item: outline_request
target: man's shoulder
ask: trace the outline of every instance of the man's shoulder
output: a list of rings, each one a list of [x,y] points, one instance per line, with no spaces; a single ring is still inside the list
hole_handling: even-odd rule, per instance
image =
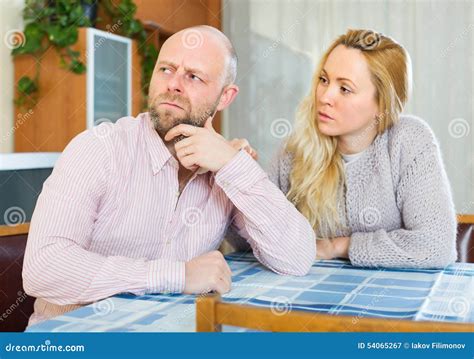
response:
[[[89,130],[94,136],[100,140],[107,142],[116,143],[114,142],[136,137],[140,133],[144,120],[144,114],[141,114],[136,117],[129,116],[118,119],[115,123],[107,121],[100,124]]]
[[[109,121],[100,123],[92,128],[84,131],[72,139],[63,152],[61,157],[66,158],[79,156],[85,158],[97,158],[108,157],[110,159],[117,156],[122,158],[128,153],[130,149],[136,148],[136,145],[139,140],[143,122],[145,120],[141,114],[135,118],[130,116],[121,118],[114,123]]]

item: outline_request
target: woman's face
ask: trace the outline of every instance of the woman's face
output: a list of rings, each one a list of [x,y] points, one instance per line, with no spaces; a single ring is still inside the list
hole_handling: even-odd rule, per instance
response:
[[[341,140],[350,138],[351,141],[358,140],[362,142],[369,137],[375,137],[377,130],[375,119],[378,113],[378,106],[376,102],[376,89],[371,80],[371,75],[366,61],[360,50],[349,48],[339,44],[329,55],[321,73],[317,87],[316,97],[318,113],[317,124],[321,133],[330,136],[338,136]]]

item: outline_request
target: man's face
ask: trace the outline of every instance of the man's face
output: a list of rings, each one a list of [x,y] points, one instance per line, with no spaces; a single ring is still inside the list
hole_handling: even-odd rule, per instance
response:
[[[208,34],[198,30],[185,30],[169,38],[163,45],[151,80],[149,96],[149,112],[155,128],[162,138],[172,128],[183,123],[202,127],[209,116],[214,116],[215,112],[220,109],[220,101],[223,89],[225,73],[224,73],[226,57],[225,47]],[[198,39],[190,44],[190,35]]]

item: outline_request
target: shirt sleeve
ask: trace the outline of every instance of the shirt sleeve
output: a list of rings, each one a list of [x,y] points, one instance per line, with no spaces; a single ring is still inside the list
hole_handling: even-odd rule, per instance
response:
[[[456,219],[450,186],[438,148],[434,143],[415,156],[403,170],[397,192],[397,201],[401,209],[404,228],[391,231],[379,230],[367,233],[352,233],[349,255],[352,264],[359,266],[408,267],[444,267],[456,260]]]
[[[45,182],[32,217],[24,260],[23,277],[25,290],[29,295],[42,298],[52,303],[61,305],[90,303],[123,292],[130,292],[138,295],[153,292],[181,292],[184,288],[184,262],[176,262],[165,260],[150,260],[120,256],[105,256],[89,250],[95,223],[98,219],[101,206],[108,189],[107,184],[111,175],[113,163],[113,157],[104,140],[95,135],[93,131],[85,131],[72,140],[58,160],[51,175]]]
[[[308,273],[314,261],[316,253],[314,232],[308,222],[304,217],[275,185],[271,182],[266,174],[257,163],[242,149],[232,160],[216,173],[216,182],[223,190],[235,206],[232,225],[236,228],[239,235],[247,240],[251,247],[256,258],[263,264],[277,273],[289,275],[304,275]]]

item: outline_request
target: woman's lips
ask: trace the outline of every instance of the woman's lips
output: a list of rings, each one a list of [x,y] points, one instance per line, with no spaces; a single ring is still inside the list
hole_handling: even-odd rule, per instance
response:
[[[322,121],[327,121],[325,122],[333,121],[334,119],[326,114],[322,112],[318,112],[319,118]]]

